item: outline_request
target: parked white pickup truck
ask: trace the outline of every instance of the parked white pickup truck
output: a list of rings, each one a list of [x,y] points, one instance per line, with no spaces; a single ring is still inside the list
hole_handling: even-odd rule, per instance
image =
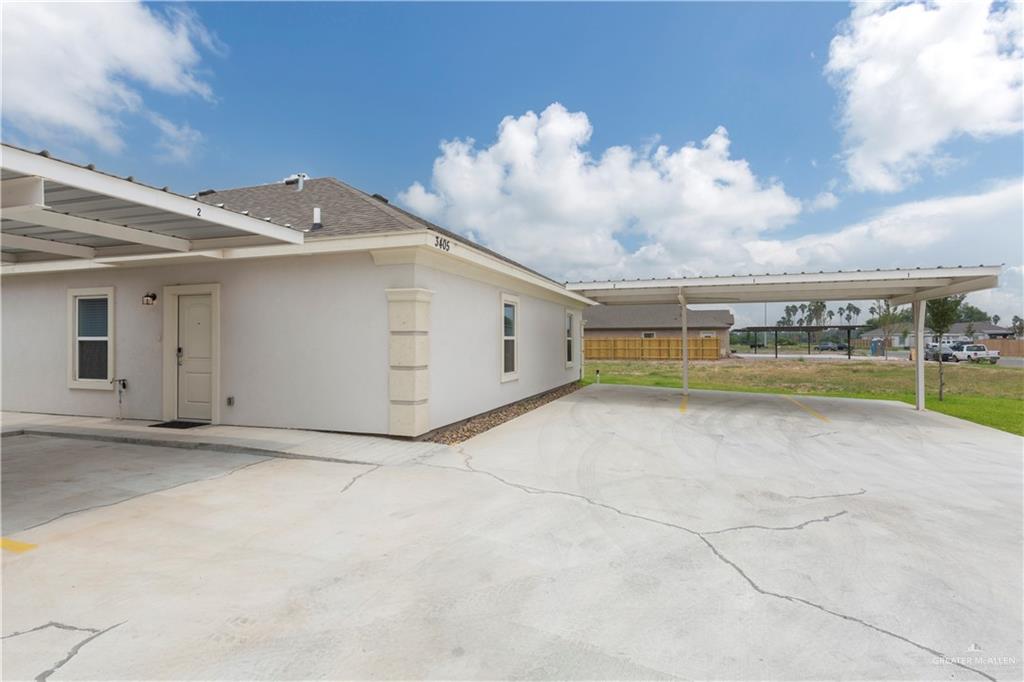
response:
[[[988,350],[985,345],[977,344],[966,344],[959,350],[953,350],[953,355],[956,362],[962,361],[987,362],[995,365],[998,361],[1000,356],[999,351],[993,350]]]

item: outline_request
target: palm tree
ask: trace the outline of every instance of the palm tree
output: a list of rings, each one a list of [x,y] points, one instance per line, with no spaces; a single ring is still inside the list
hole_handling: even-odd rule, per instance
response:
[[[999,315],[994,315],[991,317],[991,321],[993,325],[998,326],[999,320],[1001,319]]]
[[[835,315],[834,311],[830,310],[828,310],[826,314],[829,324],[831,324],[834,316]]]

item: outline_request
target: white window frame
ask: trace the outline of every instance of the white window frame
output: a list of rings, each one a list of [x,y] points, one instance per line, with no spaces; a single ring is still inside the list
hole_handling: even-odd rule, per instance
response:
[[[519,298],[513,295],[502,293],[500,297],[499,316],[499,364],[501,383],[518,380],[520,366],[518,348],[519,350],[520,311]],[[507,304],[513,305],[515,310],[514,317],[514,335],[506,336],[504,330],[504,309]],[[514,371],[506,373],[504,365],[504,348],[506,340],[512,340],[514,351],[513,357],[514,365]]]
[[[67,322],[68,352],[67,357],[68,387],[72,389],[105,390],[113,390],[115,347],[115,287],[94,287],[67,289]],[[78,337],[78,312],[77,303],[79,299],[96,299],[107,298],[107,304],[107,379],[79,379],[77,375],[78,359],[78,343],[79,339],[90,340],[102,340],[102,337]]]
[[[656,338],[656,332],[652,331],[641,331],[641,339],[652,339]]]
[[[577,317],[576,313],[570,310],[566,310],[566,329],[565,342],[571,343],[565,362],[565,367],[568,368],[575,366],[578,355],[576,339]],[[568,350],[563,347],[563,351]]]

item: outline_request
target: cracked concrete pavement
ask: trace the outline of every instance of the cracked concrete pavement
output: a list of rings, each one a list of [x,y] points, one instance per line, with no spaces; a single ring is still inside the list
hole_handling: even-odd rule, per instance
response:
[[[14,536],[39,548],[4,558],[4,678],[203,679],[244,678],[649,679],[670,677],[736,679],[1021,679],[1021,438],[938,415],[920,414],[894,403],[799,398],[829,423],[777,396],[695,392],[680,412],[678,391],[593,385],[452,448],[373,466],[298,460],[220,461],[221,472],[189,469],[193,478],[50,521]],[[161,479],[185,476],[170,457],[155,466]],[[39,463],[33,475],[51,474],[50,488],[60,488],[60,473]],[[104,462],[100,449],[80,454]]]

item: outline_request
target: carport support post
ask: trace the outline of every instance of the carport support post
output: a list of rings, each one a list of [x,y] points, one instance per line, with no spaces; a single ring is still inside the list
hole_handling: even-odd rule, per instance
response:
[[[914,347],[915,379],[915,408],[920,411],[925,410],[925,383],[924,360],[924,333],[925,311],[925,301],[912,301],[912,307],[914,332],[915,336]]]
[[[687,310],[685,298],[681,292],[678,297],[681,307],[681,332],[682,336],[681,341],[682,375],[682,392],[684,396],[688,396],[688,362],[689,358],[688,347],[688,331]]]

